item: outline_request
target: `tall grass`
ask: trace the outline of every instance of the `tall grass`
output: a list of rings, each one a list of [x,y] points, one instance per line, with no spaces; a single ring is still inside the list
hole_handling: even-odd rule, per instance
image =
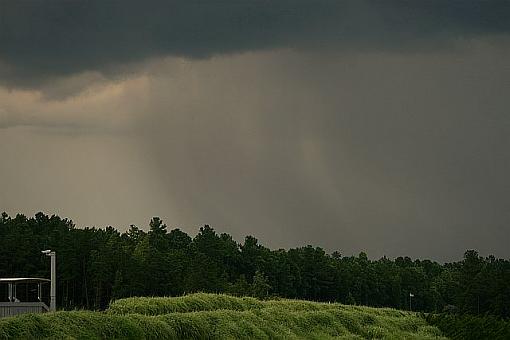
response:
[[[427,321],[440,329],[449,337],[453,339],[480,340],[478,339],[506,340],[510,339],[510,320],[502,320],[492,316],[453,315],[449,314],[431,314],[427,316]]]
[[[250,298],[241,298],[212,294],[195,294],[177,298],[134,298],[119,300],[113,303],[107,312],[76,311],[34,315],[24,315],[12,318],[0,319],[0,339],[20,338],[133,339],[322,339],[338,338],[355,339],[436,339],[441,337],[441,333],[437,328],[429,326],[423,318],[415,314],[389,309],[382,309],[288,300],[261,301]]]
[[[150,315],[158,315],[179,312],[183,313],[197,311],[212,311],[222,309],[241,311],[262,308],[264,307],[263,302],[254,298],[248,297],[235,297],[223,294],[213,294],[197,293],[178,297],[142,297],[128,298],[117,300],[111,303],[108,311],[117,314],[123,314],[136,313]]]

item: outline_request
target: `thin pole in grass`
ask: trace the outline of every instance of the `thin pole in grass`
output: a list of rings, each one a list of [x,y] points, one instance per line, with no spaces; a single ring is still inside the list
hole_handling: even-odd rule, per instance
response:
[[[412,299],[414,296],[415,295],[410,292],[409,295],[409,311],[412,311]]]

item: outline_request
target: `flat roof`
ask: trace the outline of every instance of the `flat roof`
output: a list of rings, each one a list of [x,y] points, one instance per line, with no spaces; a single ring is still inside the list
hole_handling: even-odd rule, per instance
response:
[[[41,278],[0,278],[0,283],[21,283],[40,282],[50,282],[50,280],[49,279]]]

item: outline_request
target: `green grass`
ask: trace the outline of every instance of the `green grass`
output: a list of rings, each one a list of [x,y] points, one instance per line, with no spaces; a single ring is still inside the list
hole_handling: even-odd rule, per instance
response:
[[[481,339],[502,340],[510,339],[510,320],[505,320],[499,319],[493,316],[454,315],[448,314],[431,314],[426,317],[429,324],[436,326],[440,329],[449,337],[453,339],[477,340]]]
[[[115,301],[106,312],[77,311],[24,315],[0,320],[0,339],[20,338],[103,339],[241,339],[328,339],[332,338],[345,339],[436,339],[441,338],[441,333],[437,328],[427,325],[425,319],[416,314],[385,308],[374,308],[321,303],[293,300],[278,300],[262,301],[251,298],[241,298],[224,295],[199,293],[176,298],[132,298]]]
[[[263,302],[254,298],[248,297],[235,297],[222,294],[213,294],[197,293],[179,297],[161,297],[141,298],[139,297],[122,299],[112,302],[109,308],[109,312],[120,314],[130,314],[134,313],[150,315],[158,315],[179,312],[185,313],[196,311],[212,311],[222,309],[240,311],[264,308]]]

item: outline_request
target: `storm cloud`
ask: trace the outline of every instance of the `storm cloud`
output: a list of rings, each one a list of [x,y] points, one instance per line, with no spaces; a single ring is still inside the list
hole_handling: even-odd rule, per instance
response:
[[[143,227],[152,216],[161,216],[170,227],[179,227],[192,234],[198,225],[207,223],[240,239],[251,233],[273,248],[314,244],[349,255],[365,250],[373,257],[408,255],[445,260],[458,259],[468,247],[508,258],[510,237],[510,118],[510,1],[227,1],[0,1],[0,211],[34,213],[40,210],[73,218],[78,226],[113,225],[122,229],[133,223]]]
[[[454,46],[460,41],[479,36],[507,34],[510,29],[510,3],[506,1],[388,1],[354,0],[350,1],[264,0],[231,0],[215,1],[195,0],[142,2],[133,0],[121,1],[7,1],[0,2],[0,79],[3,85],[10,87],[35,88],[60,77],[76,73],[98,71],[112,78],[124,76],[143,60],[165,56],[180,56],[188,58],[205,58],[215,55],[282,48],[317,50],[420,51]]]

